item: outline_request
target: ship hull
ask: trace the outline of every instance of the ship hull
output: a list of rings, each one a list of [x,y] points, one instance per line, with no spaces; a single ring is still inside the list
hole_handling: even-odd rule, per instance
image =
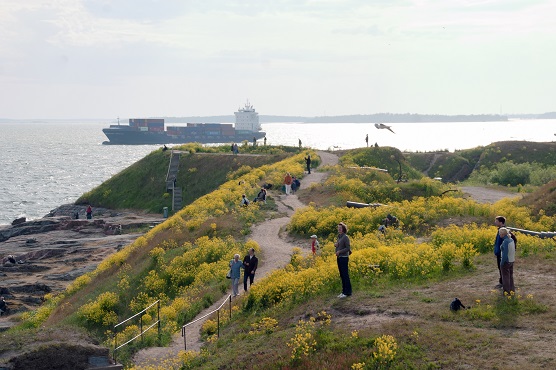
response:
[[[254,138],[258,140],[266,136],[265,132],[237,133],[233,135],[212,135],[208,134],[190,135],[185,134],[181,135],[169,135],[166,131],[159,132],[139,131],[127,129],[127,126],[119,126],[122,128],[105,128],[103,131],[109,141],[102,143],[109,145],[138,145],[161,144],[182,144],[195,142],[200,143],[220,143],[241,142],[245,140],[250,141]]]

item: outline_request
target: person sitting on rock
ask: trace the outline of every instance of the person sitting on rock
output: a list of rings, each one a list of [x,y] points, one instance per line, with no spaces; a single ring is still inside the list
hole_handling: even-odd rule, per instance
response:
[[[266,203],[266,190],[263,188],[261,188],[261,189],[254,200],[252,201],[257,202],[261,202]]]
[[[383,225],[387,227],[390,226],[397,227],[399,223],[397,217],[390,214],[388,214],[386,218],[383,221]]]
[[[240,202],[241,206],[247,207],[249,205],[249,201],[244,193],[242,196],[241,204]]]

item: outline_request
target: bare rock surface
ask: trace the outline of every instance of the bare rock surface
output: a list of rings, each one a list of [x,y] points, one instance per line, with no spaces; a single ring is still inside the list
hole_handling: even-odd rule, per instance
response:
[[[65,205],[52,211],[42,219],[32,220],[0,227],[0,295],[4,296],[12,314],[33,309],[42,303],[45,294],[63,291],[71,281],[87,272],[94,270],[99,262],[120,248],[131,243],[151,227],[163,221],[162,215],[140,214],[124,211],[117,211],[95,208],[92,219],[74,219],[75,211],[85,215],[85,206]],[[9,316],[0,317],[1,326],[9,326]],[[9,262],[11,255],[15,263]]]

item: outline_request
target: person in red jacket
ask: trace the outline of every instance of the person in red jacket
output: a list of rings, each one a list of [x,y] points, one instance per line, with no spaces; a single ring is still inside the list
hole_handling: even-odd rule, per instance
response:
[[[91,205],[88,205],[87,209],[86,210],[86,215],[87,219],[92,219],[92,209]]]
[[[286,195],[289,195],[291,192],[291,187],[293,180],[291,175],[289,174],[291,173],[286,173],[286,175],[284,179],[285,191]]]

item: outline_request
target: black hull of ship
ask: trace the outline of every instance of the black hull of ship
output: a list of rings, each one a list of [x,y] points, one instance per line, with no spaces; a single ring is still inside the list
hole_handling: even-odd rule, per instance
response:
[[[264,132],[256,132],[245,134],[236,134],[232,136],[228,135],[200,135],[196,136],[190,135],[169,135],[165,132],[155,132],[135,131],[123,129],[102,129],[109,140],[102,143],[108,145],[142,145],[165,144],[182,144],[195,142],[204,144],[207,143],[229,143],[234,142],[238,143],[246,140],[251,142],[253,138],[262,139],[267,134]]]

